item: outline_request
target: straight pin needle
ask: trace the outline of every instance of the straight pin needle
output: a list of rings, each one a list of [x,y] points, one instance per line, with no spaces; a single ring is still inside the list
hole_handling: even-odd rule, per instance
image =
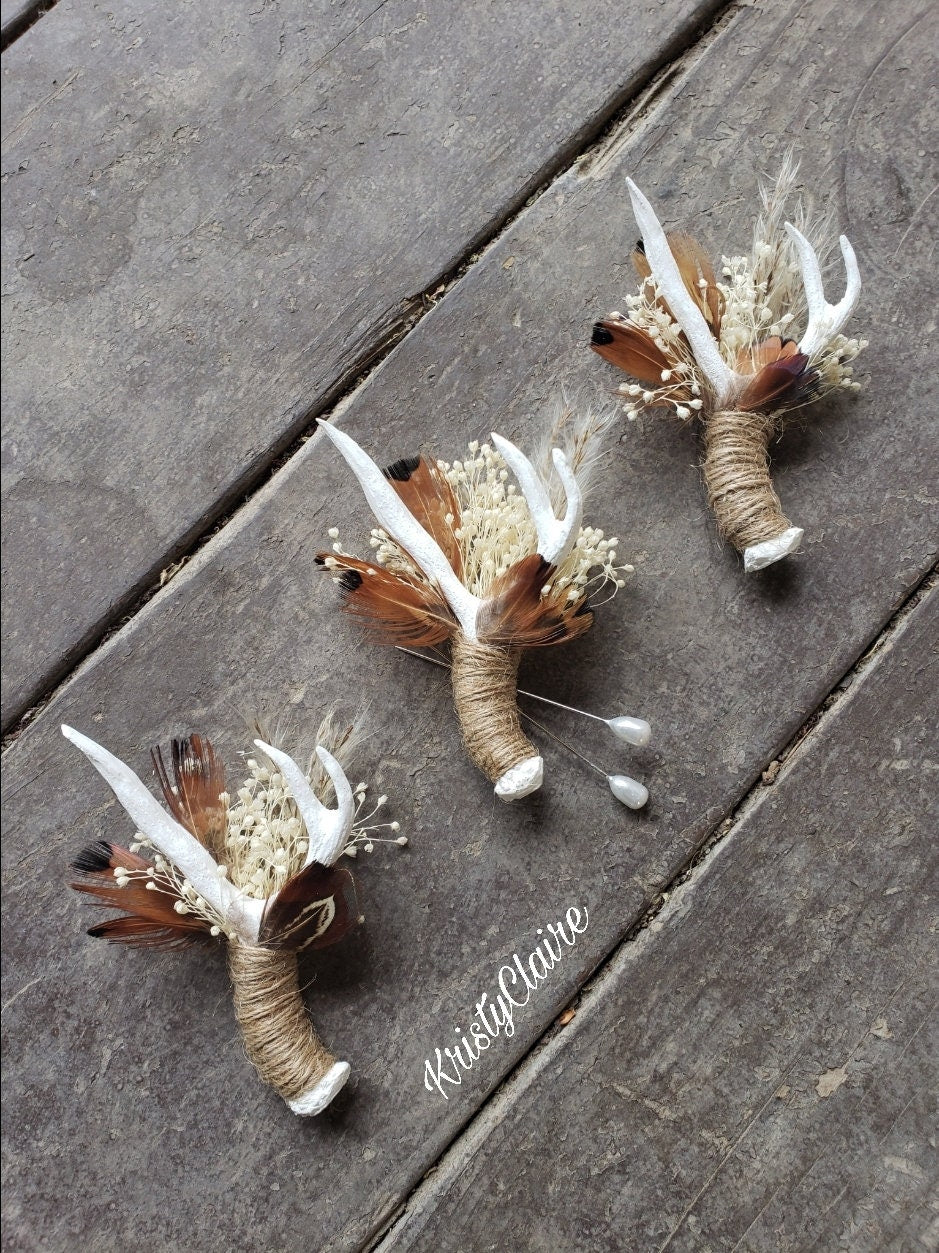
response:
[[[519,689],[518,695],[600,722],[608,727],[615,737],[634,746],[643,746],[649,743],[651,735],[651,726],[646,720],[623,715],[608,719],[532,692]],[[444,669],[450,669],[446,662],[421,652],[402,646],[395,646],[401,651]]]
[[[647,789],[639,782],[626,775],[609,773],[592,761],[562,738],[524,710],[519,710],[520,716],[554,740],[591,769],[605,779],[614,797],[628,808],[638,810],[645,806],[649,797]],[[532,693],[519,693],[572,712],[579,713],[610,725],[615,721],[637,723],[642,720],[624,718],[608,720]],[[445,661],[402,646],[395,646],[401,651],[444,669],[450,668]],[[635,743],[644,743],[648,741],[648,733],[644,739],[629,741]],[[648,723],[640,724],[648,729]]]

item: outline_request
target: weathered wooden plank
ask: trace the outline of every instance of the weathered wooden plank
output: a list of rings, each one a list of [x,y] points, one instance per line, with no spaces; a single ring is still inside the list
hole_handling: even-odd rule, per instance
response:
[[[423,306],[420,296],[458,263],[611,113],[720,0],[630,0],[628,7],[586,6],[574,16],[564,0],[459,6],[422,5],[415,0],[259,3],[142,3],[116,12],[84,0],[64,0],[4,57],[5,300],[4,451],[5,565],[3,726],[7,726],[175,555],[287,445],[317,408]]]
[[[581,644],[535,660],[530,682],[593,708],[645,712],[657,730],[654,749],[630,759],[652,788],[650,811],[634,817],[550,746],[547,788],[529,804],[506,809],[461,755],[446,691],[435,671],[374,649],[354,652],[312,558],[333,522],[348,541],[367,521],[343,471],[315,436],[237,518],[73,680],[6,754],[5,850],[6,1055],[22,1059],[9,1078],[8,1228],[23,1245],[121,1247],[147,1230],[155,1247],[182,1243],[200,1252],[251,1242],[261,1222],[271,1248],[318,1242],[351,1249],[374,1232],[699,843],[836,682],[934,560],[935,504],[930,495],[929,374],[907,332],[935,297],[920,202],[930,188],[921,110],[927,67],[906,55],[926,42],[924,23],[909,35],[910,11],[817,2],[802,16],[743,9],[628,144],[613,146],[605,161],[560,179],[395,351],[340,417],[384,461],[426,443],[444,454],[495,425],[529,442],[595,311],[616,302],[628,278],[620,260],[634,235],[622,202],[622,175],[630,169],[662,200],[684,193],[674,219],[702,215],[712,240],[742,238],[750,228],[754,179],[743,152],[764,163],[763,137],[800,135],[806,181],[839,186],[839,155],[853,152],[840,174],[839,215],[859,247],[868,281],[864,313],[875,332],[870,393],[783,444],[779,482],[788,508],[809,530],[805,557],[747,582],[708,530],[691,437],[664,425],[625,433],[593,508],[599,522],[622,535],[639,577]],[[368,928],[317,966],[310,998],[324,1036],[353,1061],[355,1081],[335,1109],[313,1125],[287,1120],[277,1098],[259,1089],[241,1058],[221,964],[103,951],[81,936],[81,909],[60,888],[67,854],[86,839],[124,835],[124,822],[55,730],[65,719],[121,748],[140,770],[154,739],[191,726],[216,731],[228,756],[244,743],[235,710],[290,703],[303,724],[333,701],[364,712],[365,753],[413,843],[407,852],[360,867]],[[568,963],[517,1018],[515,1036],[491,1049],[449,1102],[423,1088],[423,1059],[448,1040],[512,954],[529,952],[538,929],[573,905],[589,910],[590,925]],[[205,1161],[228,1164],[224,1212],[205,1215]],[[568,376],[573,387],[597,379],[597,362],[583,352]],[[582,742],[608,762],[617,756],[603,738]],[[848,40],[856,60],[834,55]]]
[[[0,0],[0,41],[4,49],[27,28],[41,13],[43,9],[52,8],[53,0],[18,0]]]
[[[933,592],[852,689],[830,721],[821,726],[701,873],[679,890],[638,943],[625,945],[585,999],[576,1017],[480,1116],[382,1244],[381,1250],[571,1250],[630,1249],[739,1251],[845,1249],[858,1253],[936,1248],[935,1080],[939,1051],[935,1013],[939,990],[935,937],[939,882],[936,728],[939,717],[939,594]]]

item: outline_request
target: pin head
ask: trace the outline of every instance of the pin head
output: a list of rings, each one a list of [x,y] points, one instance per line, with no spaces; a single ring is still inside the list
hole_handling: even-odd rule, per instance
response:
[[[647,804],[649,797],[648,790],[640,783],[626,775],[607,775],[610,789],[616,799],[630,809],[639,810]]]
[[[620,716],[606,720],[608,727],[618,739],[636,746],[643,746],[649,743],[651,735],[651,726],[646,720],[625,716]]]

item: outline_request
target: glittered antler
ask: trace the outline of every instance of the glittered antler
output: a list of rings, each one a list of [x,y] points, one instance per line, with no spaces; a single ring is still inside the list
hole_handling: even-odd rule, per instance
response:
[[[646,260],[659,292],[688,341],[698,366],[710,385],[717,404],[725,403],[739,386],[740,376],[724,362],[717,342],[695,298],[689,290],[671,250],[667,237],[650,203],[632,179],[626,179],[636,222],[641,232]]]
[[[206,848],[162,807],[134,772],[123,762],[99,744],[64,724],[61,729],[64,736],[81,750],[108,784],[141,833],[170,861],[178,868],[183,878],[214,912],[226,920],[244,943],[256,942],[264,904],[246,896],[221,876],[218,864]]]
[[[385,643],[434,645],[450,639],[454,699],[468,755],[494,784],[496,794],[507,801],[522,798],[542,785],[543,759],[521,730],[515,684],[522,650],[575,638],[589,627],[592,615],[586,600],[593,583],[622,585],[615,562],[615,540],[604,540],[602,532],[582,527],[582,492],[565,452],[554,448],[551,460],[564,496],[563,517],[556,517],[549,485],[514,444],[494,434],[493,446],[471,444],[466,461],[432,462],[422,457],[396,463],[383,473],[349,436],[321,424],[357,477],[380,525],[372,534],[377,562],[364,562],[350,555],[337,543],[316,559],[335,574],[347,609]],[[521,490],[506,481],[511,468]]]
[[[305,865],[317,862],[323,865],[332,865],[348,844],[354,821],[354,800],[351,787],[338,761],[323,746],[318,746],[316,752],[333,785],[338,805],[335,810],[328,810],[315,794],[304,772],[287,754],[257,738],[254,743],[281,771],[291,792],[308,832],[309,842]]]
[[[62,732],[90,759],[139,829],[138,842],[129,849],[101,842],[85,850],[73,864],[83,877],[71,886],[123,914],[92,927],[89,934],[143,946],[180,946],[223,934],[227,940],[235,1007],[248,1055],[263,1080],[277,1089],[294,1112],[306,1115],[321,1113],[348,1079],[350,1065],[333,1057],[315,1034],[300,997],[297,953],[337,942],[360,921],[354,883],[348,871],[335,868],[334,861],[359,840],[372,847],[374,827],[356,827],[355,798],[339,762],[322,746],[316,753],[336,792],[337,808],[327,809],[298,765],[282,751],[256,740],[276,770],[248,761],[252,776],[232,803],[209,741],[197,736],[173,743],[172,775],[158,749],[153,759],[171,814],[167,813],[129,767],[95,742],[66,726]],[[140,848],[153,850],[150,862],[137,854]]]
[[[787,161],[773,195],[764,194],[765,215],[758,226],[752,258],[724,258],[725,282],[719,284],[698,245],[687,236],[666,236],[648,200],[632,180],[627,180],[633,210],[643,238],[635,259],[642,282],[638,296],[629,298],[629,315],[614,314],[594,327],[593,349],[639,381],[620,387],[628,416],[635,417],[641,410],[668,406],[683,420],[699,416],[705,432],[704,479],[720,533],[743,553],[746,571],[759,570],[797,549],[804,533],[786,519],[769,477],[769,442],[779,432],[784,412],[837,387],[855,388],[849,363],[866,344],[840,335],[855,307],[861,287],[855,252],[844,235],[840,241],[847,274],[845,297],[834,307],[825,300],[818,257],[804,235],[789,222],[781,230],[781,206],[796,174]],[[799,344],[784,334],[805,305],[807,327]]]
[[[412,558],[428,577],[439,586],[450,608],[456,616],[465,635],[475,639],[476,621],[480,601],[467,590],[457,577],[441,548],[407,508],[384,474],[351,437],[331,424],[323,422],[318,427],[338,449],[357,478],[371,510],[380,525]]]

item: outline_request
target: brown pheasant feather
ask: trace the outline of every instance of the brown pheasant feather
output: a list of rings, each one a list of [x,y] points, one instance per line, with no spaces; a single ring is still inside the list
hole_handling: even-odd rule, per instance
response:
[[[715,337],[719,338],[724,306],[724,298],[717,286],[715,273],[711,261],[702,247],[691,235],[683,232],[676,232],[666,235],[669,245],[685,287],[700,309]],[[651,278],[651,271],[640,240],[632,256],[633,263],[638,275],[643,282]],[[672,314],[667,302],[660,298],[660,306]]]
[[[752,372],[754,377],[736,403],[742,411],[761,412],[778,406],[784,401],[790,404],[812,389],[817,377],[815,372],[807,369],[808,357],[798,351],[798,347],[794,340],[783,341],[780,337],[772,337],[758,345],[737,364],[741,372]]]
[[[317,563],[343,571],[339,581],[344,610],[360,620],[368,633],[375,641],[396,645],[427,646],[441,642],[449,637],[457,627],[457,622],[443,597],[429,584],[401,573],[394,573],[379,565],[343,555],[320,553],[316,558]]]
[[[123,910],[123,914],[88,928],[89,935],[140,947],[182,948],[210,938],[210,923],[192,913],[181,914],[173,907],[180,898],[172,881],[142,858],[122,847],[105,841],[98,841],[82,851],[72,863],[72,869],[80,873],[82,878],[69,884],[75,890],[92,896],[99,906]],[[135,872],[128,883],[121,887],[114,872],[117,868]],[[148,872],[148,880],[156,886],[152,889],[145,886],[146,880],[138,877],[139,872]]]
[[[462,576],[462,553],[454,532],[460,525],[460,510],[452,487],[437,465],[423,456],[397,461],[383,471],[403,503],[441,548],[458,578]]]
[[[661,384],[663,372],[669,371],[674,365],[658,347],[645,331],[625,320],[609,319],[594,324],[590,347],[603,358],[640,381],[657,386]]]
[[[339,941],[358,924],[360,917],[353,876],[348,870],[313,862],[286,883],[268,905],[262,919],[258,942],[265,947],[298,952],[327,947]]]
[[[555,570],[536,553],[516,563],[493,583],[489,597],[479,615],[478,636],[481,643],[517,648],[545,646],[573,639],[589,629],[592,622],[592,613],[585,599],[571,602],[566,599],[566,589],[555,595],[542,596],[542,590]]]
[[[226,809],[219,799],[225,788],[224,771],[208,738],[195,734],[185,739],[173,739],[171,747],[171,775],[159,746],[151,751],[154,769],[167,804],[174,817],[216,857],[222,852],[227,822]]]

